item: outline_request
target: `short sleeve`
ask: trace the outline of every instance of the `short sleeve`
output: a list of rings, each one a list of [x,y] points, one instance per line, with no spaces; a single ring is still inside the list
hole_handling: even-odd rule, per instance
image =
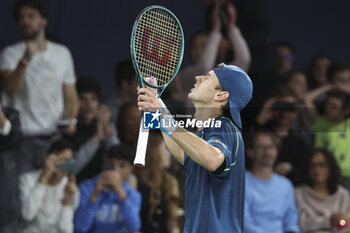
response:
[[[225,168],[223,172],[219,174],[215,174],[215,176],[220,177],[225,177],[229,172],[236,164],[236,157],[238,149],[239,143],[239,133],[237,128],[227,119],[223,119],[220,128],[212,128],[208,130],[207,135],[207,142],[212,145],[220,149],[225,155],[225,159],[226,163]]]
[[[65,46],[66,53],[66,57],[67,67],[66,71],[64,75],[64,79],[63,80],[64,84],[75,84],[76,80],[76,78],[75,74],[73,58],[69,50]]]
[[[5,48],[0,54],[0,71],[14,70],[16,68],[18,61],[17,56],[12,52],[10,48]]]

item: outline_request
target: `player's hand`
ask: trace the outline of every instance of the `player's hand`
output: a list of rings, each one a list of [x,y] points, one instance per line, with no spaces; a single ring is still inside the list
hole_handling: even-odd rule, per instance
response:
[[[152,76],[153,77],[147,77],[145,78],[146,82],[147,82],[153,85],[158,85],[158,83],[157,78],[156,78]],[[159,91],[155,88],[150,87],[146,85],[146,88],[150,89],[155,96],[157,96],[158,92]]]
[[[148,87],[150,86],[146,86],[143,88],[137,88],[138,99],[138,107],[139,111],[156,111],[161,109],[161,103],[159,99],[157,97],[158,92],[156,88]],[[152,84],[157,85],[156,79],[151,77],[152,78],[146,78],[146,81]]]

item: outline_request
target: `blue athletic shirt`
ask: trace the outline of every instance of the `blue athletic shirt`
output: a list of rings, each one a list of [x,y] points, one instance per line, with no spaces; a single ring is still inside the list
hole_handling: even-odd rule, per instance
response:
[[[243,140],[239,129],[227,118],[222,116],[215,119],[221,122],[221,128],[206,128],[201,131],[197,131],[196,135],[203,138],[207,142],[223,151],[226,159],[226,165],[225,170],[221,174],[215,175],[193,161],[189,156],[185,154],[184,165],[186,178],[185,183],[185,224],[183,233],[239,233],[243,232],[245,187],[245,171],[244,148]]]

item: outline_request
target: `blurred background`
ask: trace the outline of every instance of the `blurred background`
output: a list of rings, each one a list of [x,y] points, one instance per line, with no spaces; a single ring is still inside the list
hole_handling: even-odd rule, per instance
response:
[[[114,85],[110,85],[113,79],[114,66],[117,62],[130,56],[130,51],[129,47],[131,30],[135,19],[140,11],[145,7],[154,4],[162,5],[173,11],[180,21],[183,27],[187,49],[189,46],[189,42],[194,33],[206,29],[205,22],[206,7],[200,0],[179,0],[175,1],[167,0],[157,1],[137,0],[119,1],[111,0],[105,0],[98,2],[90,0],[47,0],[50,16],[47,33],[64,44],[70,49],[74,59],[77,74],[98,77],[102,84],[104,91],[103,95],[107,96],[115,91]],[[350,32],[346,29],[350,18],[348,11],[350,7],[350,2],[346,0],[311,0],[307,1],[299,0],[253,0],[236,2],[247,10],[243,11],[238,10],[238,22],[241,15],[260,14],[251,16],[261,18],[266,21],[265,27],[266,38],[271,41],[287,41],[293,45],[295,58],[295,67],[302,70],[315,54],[326,54],[334,59],[350,62],[349,51]],[[20,33],[12,14],[12,7],[15,0],[1,0],[0,5],[0,49],[20,40]],[[247,39],[249,44],[255,35],[248,32],[249,29],[241,28],[243,35]],[[186,50],[183,65],[189,64],[189,54]]]

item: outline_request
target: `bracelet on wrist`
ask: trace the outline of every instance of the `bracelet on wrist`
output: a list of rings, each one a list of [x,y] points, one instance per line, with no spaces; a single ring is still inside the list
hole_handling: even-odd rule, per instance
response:
[[[23,58],[23,59],[20,60],[18,64],[19,67],[25,69],[27,67],[28,63],[28,61],[27,60]]]
[[[79,121],[75,118],[71,118],[70,120],[73,125],[76,125],[78,122]]]
[[[39,183],[44,185],[48,185],[46,184],[48,183],[46,178],[43,177],[39,179]]]

